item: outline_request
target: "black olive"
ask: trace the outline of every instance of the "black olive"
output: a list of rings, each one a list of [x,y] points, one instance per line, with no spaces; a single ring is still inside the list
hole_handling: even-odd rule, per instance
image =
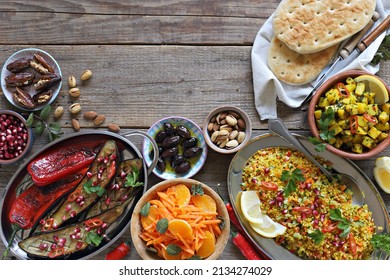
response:
[[[168,134],[166,135],[171,136],[175,135],[175,129],[171,123],[164,123],[163,125],[164,131]]]
[[[190,168],[190,163],[186,161],[184,161],[184,162],[180,164],[180,165],[175,168],[175,172],[178,173],[184,173],[188,172],[188,171]]]
[[[186,127],[182,125],[178,125],[176,128],[176,134],[183,138],[187,138],[191,137],[191,135],[189,131]]]
[[[203,149],[199,147],[194,147],[186,149],[185,149],[183,153],[184,157],[188,158],[192,158],[198,156],[202,153]]]
[[[189,137],[191,138],[186,139],[182,142],[182,146],[185,148],[189,148],[194,147],[197,145],[198,139],[194,137]]]
[[[163,159],[171,158],[177,155],[179,151],[178,147],[173,147],[168,149],[167,149],[162,152],[160,156],[161,156],[162,160]]]
[[[158,132],[155,137],[155,141],[158,143],[164,142],[162,141],[166,138],[167,138],[168,135],[166,131],[165,130],[161,130],[163,131]]]
[[[166,168],[166,164],[164,160],[161,158],[159,158],[157,162],[157,166],[156,164],[157,169],[161,171],[162,172],[164,172]]]
[[[177,155],[171,158],[171,165],[174,169],[175,168],[185,161],[185,159],[183,155]]]
[[[178,146],[178,145],[180,141],[180,136],[172,136],[165,138],[162,144],[162,147],[165,148],[170,148]]]

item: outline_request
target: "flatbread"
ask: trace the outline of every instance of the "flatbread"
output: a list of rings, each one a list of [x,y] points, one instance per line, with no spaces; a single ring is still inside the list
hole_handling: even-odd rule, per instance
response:
[[[274,35],[269,48],[267,57],[268,61],[268,66],[278,79],[288,84],[297,85],[305,84],[315,79],[323,69],[335,56],[338,50],[339,44],[332,46],[331,47],[316,53],[310,54],[301,54],[291,50]]]
[[[355,34],[366,26],[370,20],[375,10],[376,0],[282,0],[276,10],[272,21],[274,34],[291,49],[299,53],[305,54],[318,52],[339,43]]]

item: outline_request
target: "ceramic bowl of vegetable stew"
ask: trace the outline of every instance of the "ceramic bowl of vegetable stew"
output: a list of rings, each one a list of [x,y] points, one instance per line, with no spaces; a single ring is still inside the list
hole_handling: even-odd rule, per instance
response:
[[[312,133],[314,137],[310,140],[316,145],[316,149],[320,150],[325,148],[330,151],[343,157],[354,160],[361,160],[374,157],[387,148],[390,143],[389,130],[389,116],[390,104],[388,100],[388,95],[390,91],[390,87],[380,78],[368,72],[359,70],[348,70],[335,75],[326,81],[320,86],[310,102],[308,113],[308,122]],[[374,80],[373,84],[365,80]],[[375,97],[375,92],[382,93]]]
[[[170,179],[159,183],[150,188],[137,203],[132,215],[130,228],[133,243],[140,256],[146,260],[158,260],[205,259],[209,260],[218,259],[228,242],[230,229],[230,222],[226,207],[222,199],[214,190],[203,183],[192,179]]]
[[[19,259],[88,259],[105,249],[118,239],[126,231],[135,204],[146,190],[148,176],[151,172],[143,161],[142,154],[127,137],[137,134],[147,137],[144,132],[136,132],[120,135],[109,132],[97,132],[74,133],[56,140],[41,149],[24,162],[11,179],[1,202],[0,233],[2,241],[12,254]]]

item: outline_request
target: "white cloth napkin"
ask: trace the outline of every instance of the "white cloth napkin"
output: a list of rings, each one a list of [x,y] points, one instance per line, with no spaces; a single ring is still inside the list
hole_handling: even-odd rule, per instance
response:
[[[300,106],[307,95],[312,91],[314,83],[296,86],[287,84],[278,80],[268,66],[267,61],[267,54],[270,43],[273,36],[272,21],[273,15],[266,21],[257,34],[251,52],[255,106],[261,120],[265,120],[277,117],[277,99],[289,106],[289,107],[296,108]],[[358,69],[365,70],[374,74],[379,70],[379,65],[375,66],[369,64],[384,38],[385,34],[383,33],[363,52],[354,61],[348,61],[348,58],[336,66],[332,74],[349,69]],[[383,5],[381,0],[377,0],[376,11],[379,13],[380,17],[373,27],[374,28],[389,14],[390,8],[390,0],[385,0]],[[389,29],[386,33],[390,33]]]

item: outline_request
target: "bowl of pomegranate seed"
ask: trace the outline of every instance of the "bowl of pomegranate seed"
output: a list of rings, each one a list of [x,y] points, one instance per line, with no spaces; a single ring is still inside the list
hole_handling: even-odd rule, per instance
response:
[[[18,161],[24,157],[29,151],[32,145],[32,133],[31,129],[26,127],[26,121],[24,117],[18,113],[14,111],[10,110],[0,110],[0,165],[12,164]]]

